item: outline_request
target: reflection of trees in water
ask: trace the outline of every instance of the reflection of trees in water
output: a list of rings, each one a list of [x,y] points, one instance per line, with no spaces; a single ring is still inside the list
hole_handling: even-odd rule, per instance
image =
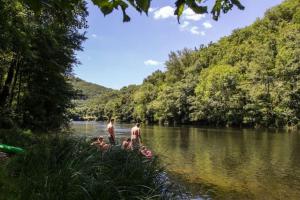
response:
[[[300,154],[299,156],[300,148],[300,133],[296,134],[294,133],[290,133],[293,134],[293,138],[291,144],[292,142],[293,149],[291,153],[292,169],[298,170],[299,174],[300,172],[300,168],[299,170],[300,162]]]
[[[214,184],[226,190],[232,190],[251,193],[256,196],[266,193],[266,196],[273,197],[279,194],[282,195],[291,189],[288,188],[291,182],[281,178],[293,175],[294,172],[290,170],[293,164],[292,152],[299,152],[300,144],[292,145],[291,141],[300,140],[294,136],[283,133],[278,133],[256,132],[252,130],[233,132],[218,130],[202,130],[193,128],[191,129],[181,129],[180,134],[176,131],[170,131],[173,133],[168,140],[173,142],[167,142],[162,139],[159,141],[165,144],[172,144],[168,148],[172,149],[169,168],[171,171],[185,174],[189,182],[205,181],[208,183]],[[297,178],[300,174],[294,174]],[[178,145],[178,134],[180,140]],[[296,193],[291,191],[291,195]],[[169,129],[166,134],[169,135]],[[300,185],[300,181],[296,184]]]
[[[190,138],[189,140],[190,136],[189,129],[187,128],[181,128],[179,133],[180,139],[180,146],[181,150],[186,151],[189,149],[190,142]]]

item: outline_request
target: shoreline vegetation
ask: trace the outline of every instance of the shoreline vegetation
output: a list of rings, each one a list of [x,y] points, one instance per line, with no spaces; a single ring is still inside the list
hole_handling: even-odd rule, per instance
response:
[[[251,25],[240,29],[234,30],[230,36],[223,37],[219,41],[193,49],[186,49],[169,53],[169,58],[165,63],[166,71],[159,70],[146,77],[141,85],[130,85],[117,90],[107,88],[86,82],[78,78],[71,77],[70,82],[80,94],[74,101],[76,107],[71,110],[71,117],[75,120],[81,119],[96,120],[105,120],[113,117],[122,122],[141,121],[147,123],[174,124],[193,124],[224,127],[263,127],[296,129],[300,127],[300,75],[299,70],[300,56],[300,0],[286,0],[282,4],[268,10],[263,18],[257,20]]]
[[[114,146],[108,151],[102,152],[93,146],[90,146],[90,141],[85,138],[77,138],[63,134],[56,135],[34,134],[30,131],[6,130],[0,130],[0,142],[22,147],[26,149],[26,153],[22,155],[15,155],[5,161],[0,161],[0,188],[1,198],[8,200],[29,199],[33,200],[38,199],[50,200],[55,199],[75,200],[88,199],[182,199],[187,198],[187,194],[182,192],[178,187],[171,183],[165,175],[157,157],[150,160],[135,152],[122,150],[120,146]]]
[[[168,126],[172,127],[173,126],[193,126],[207,128],[231,128],[236,129],[234,128],[240,129],[240,128],[244,129],[248,129],[261,130],[259,129],[265,130],[263,129],[270,130],[275,130],[292,131],[296,131],[300,130],[300,124],[298,124],[294,126],[284,126],[278,127],[272,126],[266,127],[257,125],[257,126],[236,125],[235,126],[223,125],[217,125],[207,124],[205,123],[203,124],[195,122],[178,123],[174,122],[170,123],[167,122],[161,123],[160,122],[152,123],[145,122],[146,125],[151,125]],[[76,119],[74,120],[72,119],[70,123],[75,122],[107,122],[104,120],[100,120],[93,118],[95,117],[91,117],[89,118]],[[135,121],[119,121],[119,123],[123,123],[128,124],[126,123],[134,124]]]

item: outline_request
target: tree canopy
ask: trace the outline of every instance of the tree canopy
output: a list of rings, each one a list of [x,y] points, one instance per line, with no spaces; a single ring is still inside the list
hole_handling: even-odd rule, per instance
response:
[[[176,52],[171,52],[166,63],[166,72],[157,71],[145,79],[141,85],[122,88],[120,92],[114,91],[115,95],[106,102],[99,98],[98,108],[88,103],[83,107],[88,108],[96,113],[97,109],[102,110],[101,118],[113,116],[122,121],[140,120],[145,122],[182,123],[192,123],[225,126],[256,126],[271,127],[294,126],[299,125],[300,119],[300,20],[300,0],[287,0],[280,5],[267,11],[264,18],[256,20],[253,24],[242,29],[235,30],[230,36],[222,38],[217,42],[203,45],[194,50],[186,49]]]
[[[70,99],[75,97],[75,93],[72,87],[67,81],[72,71],[73,66],[78,63],[74,53],[81,49],[81,44],[85,39],[85,35],[78,30],[87,27],[86,18],[87,14],[86,5],[83,1],[76,4],[72,4],[69,10],[63,10],[56,6],[56,0],[47,1],[47,6],[41,7],[38,14],[18,0],[0,0],[0,73],[0,127],[8,127],[12,125],[16,125],[27,128],[48,130],[60,128],[62,124],[67,124],[69,120],[68,110],[72,105]]]

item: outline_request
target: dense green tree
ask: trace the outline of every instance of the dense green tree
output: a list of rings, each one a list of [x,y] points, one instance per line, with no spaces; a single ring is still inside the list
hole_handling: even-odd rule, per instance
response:
[[[299,86],[300,70],[300,0],[287,0],[280,5],[267,11],[265,17],[257,20],[251,25],[242,29],[235,30],[230,36],[222,38],[217,43],[211,43],[206,46],[202,45],[194,50],[184,49],[178,52],[171,52],[164,72],[158,71],[146,78],[143,83],[129,94],[119,91],[114,100],[110,99],[108,103],[113,105],[107,106],[113,110],[106,111],[112,115],[120,114],[120,107],[132,112],[128,112],[128,120],[141,120],[147,122],[182,123],[192,123],[229,126],[257,126],[272,127],[293,126],[299,124],[300,116],[300,90]],[[123,114],[121,120],[127,119]]]
[[[199,80],[200,81],[196,88],[196,97],[194,102],[193,100],[194,109],[191,115],[193,120],[207,121],[208,123],[220,125],[221,124],[228,124],[233,125],[241,123],[241,115],[240,111],[243,106],[239,95],[241,91],[240,91],[239,87],[240,81],[240,77],[239,72],[237,67],[233,67],[229,65],[218,65],[202,70]]]
[[[41,7],[39,13],[34,12],[21,2],[16,0],[11,1],[5,0],[1,0],[0,5],[0,11],[1,19],[0,26],[1,72],[0,105],[1,118],[0,123],[2,126],[9,125],[7,121],[12,120],[21,126],[30,128],[47,130],[60,128],[62,124],[67,124],[69,119],[68,114],[68,110],[72,105],[70,100],[75,94],[72,87],[67,81],[68,77],[72,71],[72,68],[77,62],[75,55],[75,51],[81,50],[81,42],[85,39],[84,34],[79,30],[86,27],[86,19],[87,14],[85,3],[81,2],[74,4],[68,10],[63,10],[56,6],[56,1],[50,1]]]

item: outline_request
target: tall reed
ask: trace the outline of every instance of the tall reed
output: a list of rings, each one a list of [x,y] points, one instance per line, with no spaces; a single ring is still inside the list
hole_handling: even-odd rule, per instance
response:
[[[151,160],[142,157],[139,153],[130,151],[124,151],[120,147],[116,146],[105,152],[100,151],[84,139],[65,136],[34,137],[29,134],[25,136],[19,137],[15,144],[23,144],[26,149],[26,154],[16,156],[10,159],[6,164],[2,164],[0,172],[0,178],[3,177],[0,181],[0,192],[5,199],[36,200],[94,200],[99,199],[103,200],[122,199],[172,199],[175,195],[166,192],[166,187],[160,177],[162,171],[156,157]],[[2,137],[2,141],[9,141],[8,137]]]

